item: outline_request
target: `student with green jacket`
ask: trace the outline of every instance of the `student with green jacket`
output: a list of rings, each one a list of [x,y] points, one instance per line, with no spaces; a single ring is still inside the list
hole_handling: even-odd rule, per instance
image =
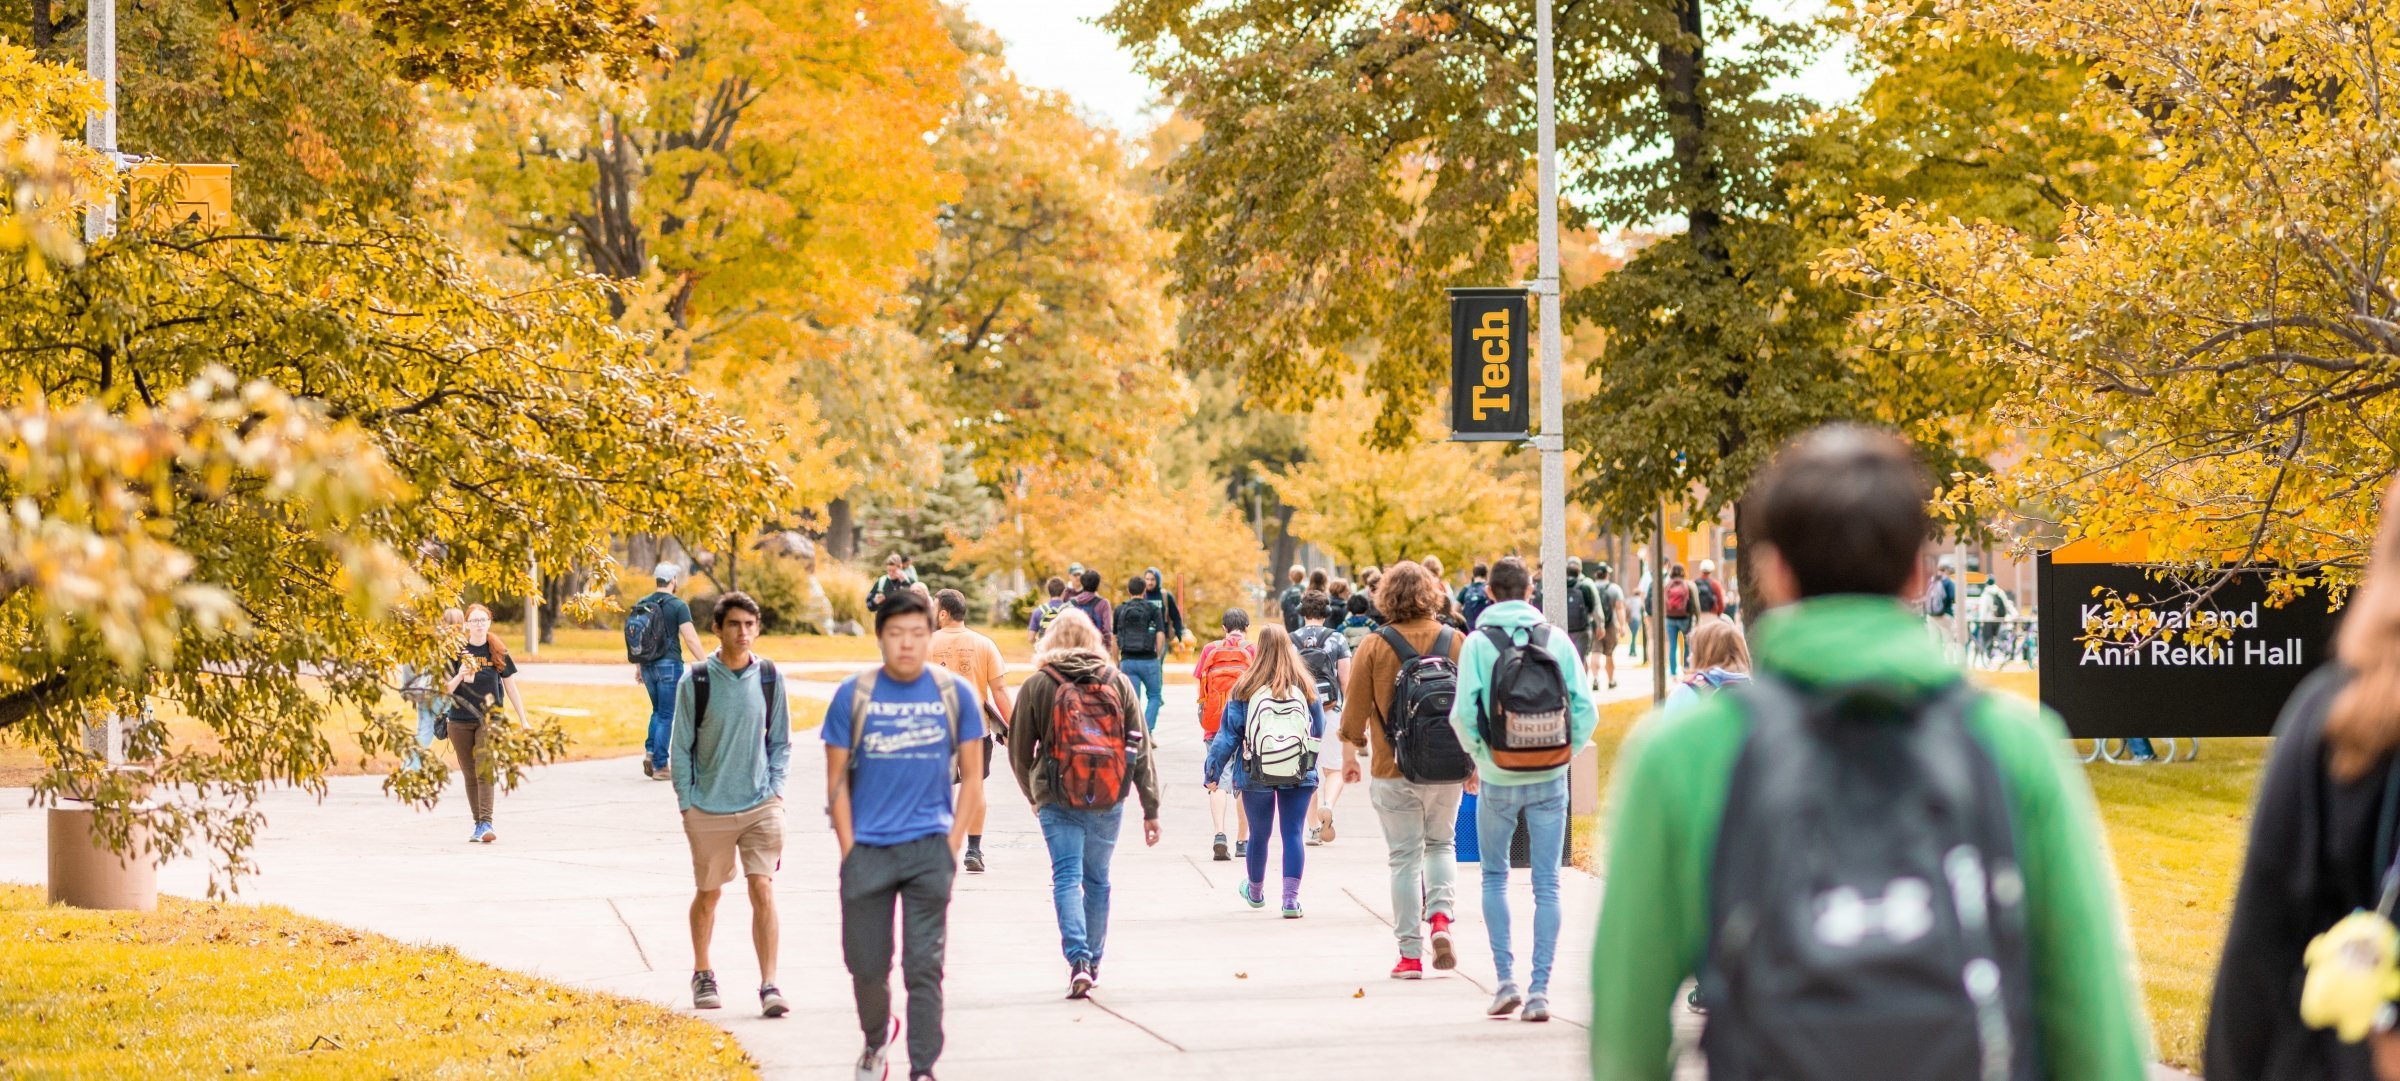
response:
[[[1478,617],[1475,633],[1467,635],[1459,660],[1458,682],[1450,719],[1463,747],[1477,764],[1469,791],[1477,791],[1476,824],[1481,863],[1483,911],[1496,971],[1497,989],[1486,1014],[1499,1018],[1518,1013],[1525,1022],[1549,1020],[1548,986],[1563,914],[1558,891],[1569,807],[1568,767],[1564,764],[1540,770],[1508,769],[1498,764],[1478,722],[1494,692],[1490,682],[1501,651],[1491,637],[1495,631],[1518,647],[1538,640],[1564,678],[1568,745],[1563,757],[1569,760],[1589,742],[1597,725],[1597,711],[1575,642],[1530,604],[1531,575],[1523,562],[1512,555],[1491,566],[1487,586],[1492,603]],[[1511,842],[1521,816],[1527,827],[1535,909],[1530,981],[1521,996],[1515,981],[1507,895]]]
[[[1753,826],[1783,808],[1762,806],[1759,786],[1730,793],[1735,770],[1766,706],[1758,694],[1789,687],[1839,725],[1927,724],[1921,703],[1958,690],[1961,678],[1904,599],[1921,594],[1929,485],[1906,443],[1856,427],[1814,432],[1786,451],[1750,489],[1754,560],[1769,610],[1755,625],[1751,647],[1764,686],[1711,696],[1692,707],[1649,717],[1630,736],[1615,772],[1607,844],[1607,884],[1595,946],[1591,1058],[1596,1081],[1667,1081],[1673,1069],[1670,1011],[1680,984],[1723,959],[1727,928],[1712,925],[1716,863],[1730,802],[1748,805]],[[2004,932],[2001,948],[2022,975],[1976,1002],[2001,1002],[2031,1038],[2000,1043],[2014,1057],[2005,1076],[2066,1081],[2142,1081],[2151,1055],[2091,792],[2061,748],[2066,732],[2054,716],[2009,695],[1985,694],[1970,700],[1957,727],[1987,761],[2001,796],[2014,854],[1971,894]],[[1704,1039],[1713,1077],[1755,1077],[1783,1071],[1775,1055],[1923,1056],[1935,1047],[1890,1009],[1842,1019],[1842,1039],[1799,1049],[1772,1041],[1773,1031],[1830,1031],[1808,1007],[1753,984],[1710,1005],[1710,1037],[1769,1036],[1733,1046],[1752,1055],[1748,1069],[1719,1070],[1719,1050]],[[1902,889],[1863,899],[1845,887],[1847,920],[1807,944],[1827,952],[1879,935],[1904,948],[1926,928],[1895,917]],[[1992,1029],[1969,1026],[1966,1047],[1992,1049]],[[1839,756],[1848,745],[1827,738],[1809,751]],[[1866,717],[1861,702],[1899,704],[1898,710]],[[1770,920],[1794,899],[1769,897],[1762,904]],[[1757,851],[1755,834],[1727,852]],[[1733,987],[1718,967],[1717,987]]]

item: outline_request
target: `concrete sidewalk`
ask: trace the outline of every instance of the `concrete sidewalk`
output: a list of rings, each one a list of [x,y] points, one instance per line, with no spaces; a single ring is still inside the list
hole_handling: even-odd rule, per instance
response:
[[[1384,849],[1364,790],[1341,794],[1336,843],[1309,850],[1302,921],[1247,908],[1233,894],[1239,863],[1212,863],[1192,688],[1170,687],[1161,729],[1164,840],[1151,850],[1130,827],[1116,855],[1106,984],[1092,1002],[1066,1002],[1044,848],[1031,812],[1004,769],[993,777],[987,875],[961,877],[952,909],[946,985],[948,1045],[939,1067],[948,1081],[1116,1076],[1151,1078],[1378,1078],[1396,1074],[1567,1079],[1583,1074],[1590,938],[1599,893],[1591,877],[1567,871],[1565,928],[1552,993],[1559,1020],[1543,1026],[1481,1016],[1493,982],[1474,867],[1461,868],[1458,891],[1460,970],[1411,984],[1386,978],[1394,959]],[[271,818],[240,896],[409,940],[451,944],[481,961],[687,1008],[689,861],[668,787],[642,778],[629,758],[546,767],[497,804],[497,845],[467,846],[468,819],[455,798],[431,813],[410,812],[381,795],[376,777],[336,777],[323,804],[283,791],[264,801]],[[794,760],[784,869],[776,884],[783,931],[781,984],[795,1012],[774,1022],[756,1016],[747,904],[735,888],[720,906],[715,953],[728,1008],[701,1015],[733,1032],[770,1077],[844,1079],[861,1043],[839,952],[834,842],[822,816],[823,758],[805,738]],[[18,790],[0,791],[0,880],[43,881],[43,821]],[[165,892],[204,895],[205,865],[180,860],[161,872]],[[1522,871],[1512,881],[1520,967],[1530,952],[1530,884]]]

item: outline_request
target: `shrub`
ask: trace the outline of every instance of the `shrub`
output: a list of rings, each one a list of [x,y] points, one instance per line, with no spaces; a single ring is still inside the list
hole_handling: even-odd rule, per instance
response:
[[[828,618],[824,603],[818,599],[815,583],[798,560],[780,556],[755,555],[743,562],[739,569],[739,584],[762,608],[762,629],[765,633],[788,634],[806,629],[821,633]]]
[[[814,578],[821,588],[828,605],[831,621],[835,623],[854,622],[861,626],[871,626],[871,616],[866,607],[865,598],[873,582],[873,576],[860,568],[827,558],[820,558]]]

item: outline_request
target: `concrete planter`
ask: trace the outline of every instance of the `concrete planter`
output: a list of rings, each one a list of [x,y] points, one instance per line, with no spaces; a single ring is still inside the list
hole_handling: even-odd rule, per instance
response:
[[[133,853],[123,857],[107,848],[93,828],[94,807],[81,800],[65,800],[48,811],[48,898],[50,903],[90,909],[152,911],[156,908],[158,862],[146,831],[137,825],[133,834]]]

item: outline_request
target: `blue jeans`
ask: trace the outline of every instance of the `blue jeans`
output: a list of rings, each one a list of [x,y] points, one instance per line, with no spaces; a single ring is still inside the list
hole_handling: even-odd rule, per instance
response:
[[[1124,658],[1119,669],[1142,690],[1146,698],[1145,720],[1147,729],[1155,731],[1163,701],[1163,659],[1154,658]]]
[[[1483,888],[1483,906],[1497,978],[1503,984],[1513,983],[1510,918],[1506,893],[1510,869],[1510,846],[1521,811],[1529,833],[1535,911],[1533,960],[1529,993],[1546,993],[1562,920],[1559,885],[1569,803],[1568,782],[1564,775],[1554,780],[1527,785],[1482,784],[1478,795],[1477,827]]]
[[[1666,670],[1671,675],[1678,674],[1682,665],[1684,651],[1693,620],[1689,618],[1670,617],[1664,620],[1666,631]]]
[[[678,656],[651,662],[642,667],[641,678],[651,700],[651,711],[644,751],[655,768],[665,769],[669,763],[669,743],[678,685],[684,673],[684,661]]]
[[[417,748],[410,751],[404,759],[403,768],[413,770],[420,768],[422,760],[420,750],[434,746],[436,742],[435,730],[437,721],[446,705],[439,705],[435,700],[416,705],[417,719]]]
[[[1109,870],[1123,821],[1123,803],[1104,810],[1079,810],[1053,805],[1042,805],[1035,810],[1053,865],[1053,895],[1063,953],[1068,962],[1095,964],[1103,957],[1109,913],[1110,895]]]

